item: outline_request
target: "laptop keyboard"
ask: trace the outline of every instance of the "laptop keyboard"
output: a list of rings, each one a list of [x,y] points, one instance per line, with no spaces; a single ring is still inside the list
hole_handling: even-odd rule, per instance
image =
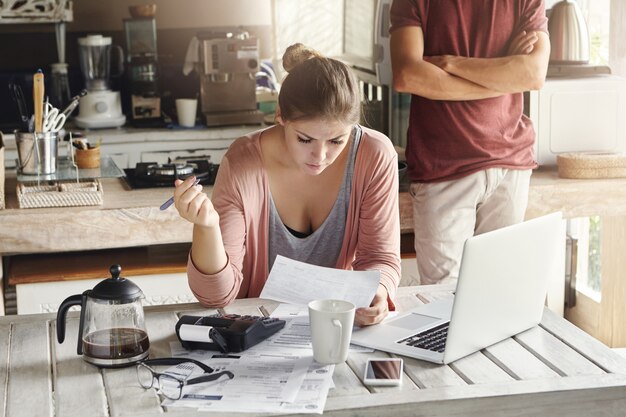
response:
[[[440,353],[444,351],[449,325],[449,321],[440,325],[408,337],[395,343],[403,344]]]

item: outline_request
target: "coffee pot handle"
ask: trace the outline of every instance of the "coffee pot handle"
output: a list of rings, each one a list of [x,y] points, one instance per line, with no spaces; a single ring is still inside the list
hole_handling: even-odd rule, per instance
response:
[[[124,72],[124,50],[118,45],[112,45],[112,50],[115,50],[117,54],[117,58],[118,60],[116,69],[117,69],[116,73],[115,74],[111,74],[112,77],[117,77],[121,76]]]
[[[65,332],[66,314],[70,307],[77,305],[82,306],[83,300],[83,294],[77,294],[69,297],[62,302],[57,313],[57,321],[56,325],[57,331],[57,339],[58,343],[63,343],[65,338]],[[81,319],[82,317],[82,311],[81,313]]]

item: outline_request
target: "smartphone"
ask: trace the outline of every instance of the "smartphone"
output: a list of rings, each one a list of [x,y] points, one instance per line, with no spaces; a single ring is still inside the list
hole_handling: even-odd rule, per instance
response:
[[[403,360],[400,358],[372,358],[367,360],[364,373],[363,381],[366,385],[379,386],[389,386],[400,385],[402,381],[403,369]]]

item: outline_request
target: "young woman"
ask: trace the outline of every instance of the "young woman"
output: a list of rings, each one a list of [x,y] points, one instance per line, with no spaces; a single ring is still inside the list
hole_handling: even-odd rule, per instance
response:
[[[316,265],[355,270],[380,270],[380,284],[370,307],[357,309],[355,322],[358,326],[379,323],[393,307],[393,300],[400,278],[397,155],[389,139],[382,134],[358,125],[361,109],[358,81],[349,68],[341,62],[324,57],[299,43],[288,48],[283,58],[283,65],[288,72],[279,93],[276,125],[250,134],[235,141],[222,159],[210,201],[200,186],[193,186],[194,178],[176,181],[175,204],[181,216],[194,224],[193,240],[188,267],[190,287],[200,302],[211,307],[225,306],[235,299],[259,296],[277,254]]]

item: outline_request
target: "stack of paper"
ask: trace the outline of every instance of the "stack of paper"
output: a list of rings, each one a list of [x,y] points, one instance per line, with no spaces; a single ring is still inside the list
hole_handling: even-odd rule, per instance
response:
[[[209,351],[187,351],[178,343],[172,343],[173,356],[189,357],[203,362],[217,370],[229,370],[236,376],[232,379],[226,379],[184,387],[182,399],[176,401],[166,400],[162,404],[167,407],[193,407],[205,411],[291,413],[323,413],[328,391],[333,386],[332,377],[335,365],[321,365],[313,360],[307,305],[310,300],[330,298],[348,300],[358,307],[369,306],[379,285],[380,275],[379,271],[347,271],[315,266],[278,256],[260,297],[292,304],[281,304],[271,315],[287,320],[285,328],[259,344],[237,355],[224,355]],[[201,375],[202,371],[198,368],[189,378]]]
[[[232,379],[223,378],[217,381],[184,387],[182,399],[175,401],[165,399],[162,404],[167,407],[191,407],[206,411],[294,413],[322,413],[328,392],[332,385],[332,376],[335,365],[320,365],[313,360],[307,316],[289,318],[284,329],[265,341],[241,353],[229,355],[224,355],[213,351],[186,350],[178,343],[172,343],[173,356],[187,357],[199,360],[217,370],[229,370],[236,376]],[[198,367],[189,377],[201,376],[202,372]]]

